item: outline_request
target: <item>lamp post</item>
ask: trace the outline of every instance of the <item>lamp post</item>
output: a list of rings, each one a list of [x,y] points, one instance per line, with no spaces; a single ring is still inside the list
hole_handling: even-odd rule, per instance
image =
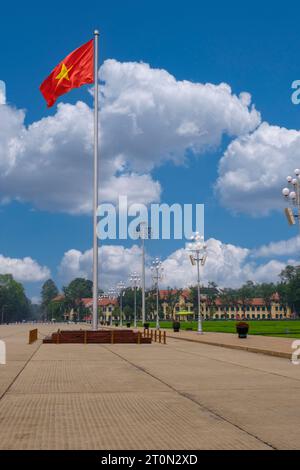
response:
[[[108,298],[108,294],[107,294],[103,292],[104,293],[101,293],[98,297],[99,302],[100,300],[100,315],[102,315],[102,320],[100,321],[105,321],[106,323],[106,315],[105,318],[104,316],[105,320],[103,320],[104,310],[103,311],[103,306],[101,304],[101,300],[106,299]],[[98,316],[97,317],[98,319]]]
[[[162,262],[158,259],[160,258],[156,258],[152,263],[151,270],[152,278],[154,283],[156,287],[156,329],[160,329],[159,314],[159,282],[161,279],[162,281],[164,268],[163,269]]]
[[[123,324],[123,301],[122,301],[124,293],[125,288],[125,284],[121,281],[117,284],[117,289],[119,293],[120,299],[120,325],[122,328]]]
[[[204,266],[206,261],[207,255],[207,247],[204,241],[204,237],[197,233],[191,237],[191,242],[187,246],[187,251],[191,252],[190,257],[191,262],[193,266],[197,263],[197,280],[198,302],[198,334],[203,334],[202,322],[201,305],[200,282],[200,265]]]
[[[114,288],[110,288],[108,291],[108,295],[109,299],[116,299],[117,295],[117,293],[115,289]],[[113,322],[113,312],[111,312],[110,319],[110,326],[112,326]]]
[[[132,285],[132,289],[134,290],[134,328],[138,327],[137,326],[137,301],[136,297],[137,293],[137,288],[139,288],[141,279],[139,275],[135,272],[131,274],[129,279]]]
[[[298,222],[299,229],[300,231],[300,169],[296,169],[294,172],[294,177],[288,175],[287,180],[289,187],[284,188],[282,191],[282,195],[284,196],[285,200],[289,202],[290,207],[285,209],[285,213],[289,224],[292,225],[296,225],[296,218]]]
[[[150,238],[151,236],[151,229],[146,222],[141,222],[138,227],[137,231],[141,240],[142,250],[142,323],[144,324],[146,320],[145,297],[145,240]]]

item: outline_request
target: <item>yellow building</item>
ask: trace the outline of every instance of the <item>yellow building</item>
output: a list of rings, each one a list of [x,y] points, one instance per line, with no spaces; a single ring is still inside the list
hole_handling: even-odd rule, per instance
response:
[[[217,298],[214,305],[209,305],[209,299],[204,295],[201,296],[201,310],[204,319],[224,319],[273,320],[291,319],[293,315],[291,308],[281,304],[279,295],[277,293],[272,296],[270,303],[267,305],[263,298],[254,298],[244,305],[240,300],[232,304],[226,306],[220,298]],[[190,292],[186,288],[179,296],[179,301],[173,305],[169,305],[168,300],[170,292],[174,295],[178,291],[174,290],[170,291],[164,290],[160,291],[160,296],[164,320],[170,320],[175,319],[177,320],[188,321],[196,318],[197,306],[193,306],[190,300]]]

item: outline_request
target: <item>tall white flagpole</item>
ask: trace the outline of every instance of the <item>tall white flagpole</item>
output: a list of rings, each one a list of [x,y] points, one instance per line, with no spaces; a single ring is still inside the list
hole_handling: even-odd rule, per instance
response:
[[[94,34],[94,184],[93,189],[94,193],[93,198],[93,304],[92,327],[93,331],[98,329],[98,249],[97,226],[98,191],[98,43],[99,31],[95,29]]]

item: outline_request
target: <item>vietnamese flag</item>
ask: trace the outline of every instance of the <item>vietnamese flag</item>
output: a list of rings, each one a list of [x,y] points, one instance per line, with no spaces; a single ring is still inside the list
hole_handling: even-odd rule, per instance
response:
[[[73,88],[77,88],[85,84],[94,83],[94,42],[93,39],[72,52],[56,66],[49,76],[44,80],[40,87],[40,90],[46,101],[49,108],[54,104],[58,97],[68,92]]]

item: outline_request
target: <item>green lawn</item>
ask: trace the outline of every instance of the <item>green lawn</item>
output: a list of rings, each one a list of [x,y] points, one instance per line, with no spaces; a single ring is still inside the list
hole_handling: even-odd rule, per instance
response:
[[[250,327],[249,334],[255,335],[274,336],[281,337],[300,338],[300,320],[296,320],[290,321],[282,320],[280,321],[247,321]],[[203,321],[203,330],[207,332],[214,332],[235,333],[236,331],[235,327],[236,323],[235,321],[226,320],[218,320],[216,321]],[[181,322],[181,329],[183,330],[191,328],[195,331],[197,330],[197,322]],[[172,322],[163,322],[160,323],[162,328],[172,328]],[[155,322],[150,322],[150,327],[155,328]]]

